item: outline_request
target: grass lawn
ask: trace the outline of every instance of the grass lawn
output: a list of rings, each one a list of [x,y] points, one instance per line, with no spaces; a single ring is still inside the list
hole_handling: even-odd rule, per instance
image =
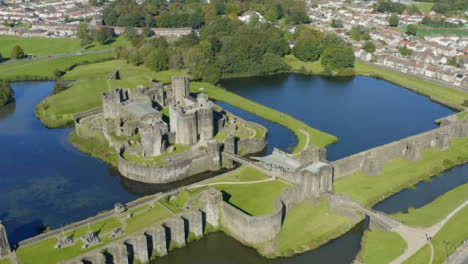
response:
[[[158,203],[155,203],[152,209],[145,208],[144,212],[139,212],[141,213],[136,214],[131,218],[126,220],[127,224],[125,231],[129,234],[139,230],[159,221],[163,219],[172,215],[168,210]]]
[[[457,138],[452,141],[452,145],[448,150],[442,151],[434,149],[429,149],[424,152],[422,158],[417,161],[409,161],[403,158],[391,161],[383,165],[382,171],[379,175],[372,177],[367,176],[360,171],[352,175],[337,179],[334,183],[336,193],[349,195],[353,199],[359,201],[365,205],[370,206],[403,189],[424,179],[437,174],[448,168],[452,167],[456,164],[461,164],[468,160],[468,139]]]
[[[102,54],[82,55],[52,59],[42,59],[30,61],[25,61],[7,64],[0,64],[0,79],[11,80],[34,80],[55,79],[54,74],[54,70],[64,70],[73,65],[78,64],[87,64],[112,59],[114,55],[113,53],[106,53]]]
[[[14,46],[17,45],[21,46],[24,51],[26,55],[41,56],[45,56],[79,51],[81,49],[80,40],[73,38],[36,38],[34,37],[30,38],[11,36],[0,36],[0,52],[5,58],[9,58],[11,56],[11,52]]]
[[[10,264],[11,263],[9,258],[5,258],[0,260],[0,264]]]
[[[321,147],[326,146],[337,141],[336,137],[327,133],[318,130],[313,128],[289,115],[249,100],[226,90],[208,83],[198,82],[192,82],[191,89],[192,92],[205,92],[211,99],[222,101],[245,110],[251,113],[273,122],[277,123],[286,127],[293,131],[298,139],[298,145],[294,148],[294,153],[302,151],[305,146],[307,137],[297,129],[301,129],[309,133],[310,137],[309,144]]]
[[[361,249],[358,255],[359,262],[367,264],[371,264],[390,263],[394,259],[401,255],[405,251],[406,243],[402,237],[394,232],[389,232],[377,230],[366,230],[362,239],[361,245]]]
[[[431,250],[429,245],[426,245],[418,251],[412,256],[405,261],[404,264],[413,264],[430,263]]]
[[[359,75],[367,75],[384,79],[391,82],[417,92],[429,97],[431,97],[450,103],[457,105],[461,105],[468,97],[468,93],[440,85],[436,83],[423,80],[401,73],[398,73],[360,62],[355,62],[355,72]]]
[[[279,196],[289,185],[278,180],[268,182],[238,185],[216,185],[215,188],[225,193],[225,199],[226,201],[247,213],[254,216],[271,214],[274,210],[275,206],[275,201]]]
[[[178,193],[174,199],[170,200],[168,196],[160,200],[160,202],[170,209],[171,211],[176,212],[181,212],[184,207],[185,209],[185,205],[188,200],[194,196],[208,189],[208,187],[198,187],[200,188],[187,189],[182,191]]]
[[[142,164],[150,166],[162,166],[166,163],[165,159],[173,155],[189,150],[192,146],[180,145],[174,145],[174,147],[175,147],[173,152],[165,152],[157,156],[153,157],[143,157],[140,155],[131,155],[126,152],[125,151],[123,155],[126,160],[139,164]]]
[[[10,58],[12,49],[16,45],[21,46],[26,55],[41,56],[46,56],[73,52],[112,49],[118,46],[127,46],[130,44],[125,38],[121,37],[115,39],[109,44],[103,45],[95,43],[86,49],[81,47],[80,40],[75,38],[48,38],[32,37],[0,36],[0,52],[4,58]]]
[[[432,242],[434,249],[434,258],[433,263],[438,264],[442,263],[447,258],[447,254],[449,255],[453,253],[456,249],[468,236],[468,225],[466,225],[466,219],[468,219],[468,208],[466,207],[461,210],[446,223],[443,227],[433,238]],[[405,263],[428,263],[428,261],[422,262],[422,260],[430,260],[430,250],[429,246],[425,246],[425,247],[421,249],[406,262]]]
[[[440,221],[457,207],[468,199],[468,183],[451,190],[422,207],[416,209],[410,208],[406,214],[400,212],[392,216],[403,221],[407,225],[428,227],[433,225]]]
[[[430,12],[432,7],[434,4],[435,3],[427,2],[417,2],[416,5],[421,11],[427,13],[425,12]]]
[[[296,58],[295,56],[291,55],[287,55],[285,58],[285,62],[290,66],[293,71],[297,72],[301,72],[303,71],[308,73],[309,74],[320,74],[322,73],[324,69],[320,62],[321,61],[309,62],[304,62]]]
[[[287,213],[283,226],[279,235],[276,239],[276,252],[277,256],[288,256],[316,248],[334,238],[338,237],[346,232],[353,227],[356,223],[345,217],[331,214],[329,213],[326,199],[322,199],[319,203],[313,205],[308,202],[303,202]]]
[[[217,178],[207,182],[207,183],[228,182],[245,182],[263,180],[268,178],[268,175],[260,171],[250,167],[243,166],[237,170],[225,176]]]
[[[95,232],[100,232],[101,234],[100,238],[103,242],[95,247],[86,249],[81,249],[82,241],[81,243],[80,237],[88,232],[88,227],[83,227],[71,232],[67,233],[67,235],[72,235],[75,241],[75,245],[61,249],[53,249],[58,239],[54,238],[49,238],[38,243],[23,247],[20,247],[17,252],[17,256],[22,264],[50,264],[69,259],[79,255],[110,242],[110,240],[107,235],[101,235],[110,232],[113,228],[121,227],[120,223],[115,217],[92,224],[91,229]]]

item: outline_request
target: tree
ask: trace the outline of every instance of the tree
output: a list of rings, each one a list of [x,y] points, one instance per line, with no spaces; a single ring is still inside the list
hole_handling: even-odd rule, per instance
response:
[[[455,57],[453,57],[449,60],[448,60],[446,64],[451,66],[456,67],[457,65],[457,58]]]
[[[81,46],[83,47],[90,44],[91,42],[90,32],[88,28],[88,23],[86,22],[81,22],[78,28],[77,35],[77,36],[81,41]]]
[[[19,45],[15,45],[12,50],[11,55],[12,58],[18,59],[24,57],[24,55],[25,55],[23,50]]]
[[[397,16],[398,15],[392,14],[389,19],[389,21],[388,21],[390,26],[393,27],[397,27],[399,23],[399,17]]]
[[[361,33],[359,28],[357,26],[353,26],[355,27],[352,27],[350,31],[350,35],[351,39],[358,41],[359,41],[361,37]]]
[[[326,47],[322,54],[321,63],[325,68],[332,68],[337,69],[346,68],[350,68],[354,67],[354,63],[355,59],[353,50],[350,45],[340,46],[332,46]]]
[[[432,21],[430,17],[428,16],[424,16],[421,22],[422,24],[426,25],[430,25]]]
[[[298,58],[303,61],[315,61],[319,59],[321,52],[321,45],[320,41],[316,38],[308,37],[303,37],[298,40],[292,51],[293,54]]]
[[[406,29],[406,33],[409,35],[413,35],[416,36],[418,29],[419,28],[415,25],[413,24],[409,24],[411,25],[408,25]]]
[[[343,28],[343,24],[341,20],[339,19],[332,19],[331,23],[331,27],[336,28]]]
[[[283,16],[283,11],[281,5],[277,4],[276,4],[269,8],[268,8],[264,16],[266,20],[273,22],[277,21],[279,19]]]
[[[376,49],[376,48],[373,42],[369,41],[367,41],[367,43],[366,41],[362,47],[363,50],[369,53],[374,53]]]
[[[410,5],[407,11],[409,15],[410,13],[411,15],[415,14],[420,14],[418,15],[422,14],[421,10],[415,5]]]
[[[147,56],[144,59],[144,65],[148,68],[156,72],[162,71],[168,69],[169,62],[169,58],[165,50],[158,48],[153,51]]]
[[[14,93],[9,84],[7,81],[3,80],[0,84],[0,106],[6,105],[8,103],[12,102],[14,99]]]
[[[405,44],[404,46],[399,49],[400,54],[404,56],[408,56],[412,54],[412,51],[410,49],[409,50]]]

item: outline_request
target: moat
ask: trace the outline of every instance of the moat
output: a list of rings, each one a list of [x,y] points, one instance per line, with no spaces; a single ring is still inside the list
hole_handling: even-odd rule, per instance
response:
[[[2,145],[0,155],[5,162],[2,167],[8,177],[0,177],[0,217],[8,228],[10,240],[14,243],[35,234],[37,228],[43,224],[56,228],[112,207],[115,202],[127,202],[144,193],[158,192],[158,187],[150,186],[146,192],[137,191],[142,187],[121,179],[118,172],[100,161],[77,151],[67,140],[71,128],[50,130],[44,127],[34,116],[34,106],[52,91],[53,82],[13,83],[17,102],[0,110],[0,141]],[[253,100],[287,113],[317,128],[339,137],[339,142],[328,148],[328,159],[333,160],[436,127],[433,120],[454,113],[449,109],[432,102],[426,98],[386,82],[366,77],[356,77],[350,80],[339,80],[297,75],[280,75],[265,77],[227,80],[222,83],[234,92]],[[292,258],[269,261],[260,257],[255,251],[220,233],[212,234],[200,241],[190,244],[186,248],[175,251],[163,260],[169,263],[184,263],[188,258],[194,263],[237,263],[241,261],[248,263],[304,263],[313,260],[321,262],[346,263],[352,261],[359,248],[364,222],[344,236],[317,250]],[[444,193],[448,186],[456,186],[466,182],[466,176],[461,166],[446,173],[454,176],[436,178],[438,184],[420,183],[415,190],[420,193],[418,202],[408,200],[403,192],[389,199],[409,201],[404,204],[384,206],[384,201],[379,209],[384,211],[405,210],[410,206],[420,206],[435,198],[434,193]],[[245,119],[260,123],[268,128],[268,153],[275,147],[285,150],[291,149],[297,141],[291,131],[223,103],[218,103],[228,110]],[[330,247],[340,248],[342,255],[332,254]],[[201,252],[213,252],[208,259]],[[367,120],[376,120],[371,123]]]

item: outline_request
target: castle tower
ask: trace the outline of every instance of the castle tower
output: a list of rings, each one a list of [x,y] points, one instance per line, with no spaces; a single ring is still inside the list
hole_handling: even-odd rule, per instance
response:
[[[200,108],[197,112],[197,122],[198,132],[200,139],[209,140],[214,137],[214,117],[212,107],[207,95],[202,93],[197,95],[197,104]]]
[[[8,241],[7,236],[6,230],[1,221],[0,222],[0,258],[5,256],[9,255],[11,251],[10,246]]]
[[[159,123],[154,126],[149,127],[140,129],[140,133],[142,141],[143,148],[145,156],[156,156],[161,154],[166,150],[167,143],[164,137],[168,133],[167,128],[164,123]]]
[[[117,90],[106,92],[102,94],[103,114],[105,119],[106,118],[110,118],[114,119],[119,117],[120,109],[120,103],[122,102],[123,98],[123,90],[121,89],[117,89]]]
[[[180,111],[177,111],[178,115],[177,119],[176,140],[176,144],[188,145],[192,145],[197,143],[198,136],[197,135],[197,117],[196,112],[188,113],[184,113]]]
[[[179,103],[179,102],[183,102],[184,98],[189,95],[190,89],[189,77],[179,76],[173,76],[172,79],[172,98],[173,96],[172,103],[175,105]]]

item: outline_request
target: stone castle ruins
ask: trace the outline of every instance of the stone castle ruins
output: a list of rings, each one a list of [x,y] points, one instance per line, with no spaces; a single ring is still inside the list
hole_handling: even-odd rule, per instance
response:
[[[209,100],[207,95],[199,92],[195,98],[190,95],[190,83],[188,77],[174,76],[172,80],[172,85],[166,85],[162,83],[156,83],[151,87],[138,87],[134,90],[118,89],[102,93],[102,108],[77,114],[75,120],[76,134],[81,137],[95,137],[104,138],[109,145],[119,154],[119,161],[118,168],[122,175],[136,181],[148,183],[168,183],[181,180],[187,177],[207,171],[215,171],[221,169],[223,163],[221,152],[225,149],[237,149],[243,145],[244,154],[259,152],[267,145],[264,137],[248,138],[241,140],[234,140],[233,133],[237,133],[236,128],[252,126],[260,127],[260,125],[245,121],[228,114]],[[214,138],[219,133],[227,134],[225,138]]]

